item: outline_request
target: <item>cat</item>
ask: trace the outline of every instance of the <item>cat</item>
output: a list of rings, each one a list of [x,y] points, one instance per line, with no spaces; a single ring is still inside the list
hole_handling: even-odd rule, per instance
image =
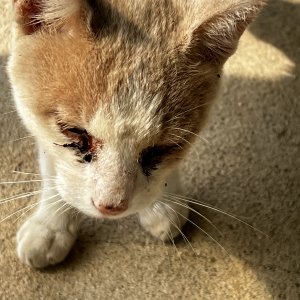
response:
[[[43,177],[43,191],[38,209],[33,214],[20,228],[17,235],[17,253],[22,262],[32,267],[41,268],[63,261],[74,243],[83,216],[115,219],[138,213],[141,225],[154,236],[164,241],[177,236],[187,219],[189,208],[179,200],[170,202],[163,196],[167,193],[180,194],[181,190],[178,172],[179,165],[203,127],[213,100],[216,96],[224,63],[235,52],[239,39],[249,23],[254,19],[264,5],[262,0],[146,0],[142,2],[138,0],[13,0],[14,13],[12,50],[7,67],[16,107],[26,127],[34,135],[38,145],[40,169]]]

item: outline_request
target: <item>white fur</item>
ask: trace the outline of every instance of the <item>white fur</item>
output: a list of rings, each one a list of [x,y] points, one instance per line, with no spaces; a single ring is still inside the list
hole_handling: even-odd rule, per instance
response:
[[[189,212],[188,207],[182,205],[178,205],[174,203],[166,201],[162,199],[144,210],[140,211],[139,216],[140,222],[144,229],[151,233],[155,237],[163,241],[169,240],[173,240],[177,235],[181,233],[182,226],[186,223]],[[170,193],[181,194],[181,187],[178,170],[174,170],[169,176],[166,182],[165,192]]]
[[[67,210],[66,205],[64,201],[59,201],[61,198],[57,192],[51,178],[55,173],[51,161],[42,148],[40,148],[40,161],[41,171],[44,179],[43,192],[38,210],[25,222],[19,230],[17,236],[17,253],[19,258],[26,264],[32,267],[41,268],[61,262],[69,252],[75,241],[77,236],[77,230],[82,218],[81,214],[74,216],[74,209]]]

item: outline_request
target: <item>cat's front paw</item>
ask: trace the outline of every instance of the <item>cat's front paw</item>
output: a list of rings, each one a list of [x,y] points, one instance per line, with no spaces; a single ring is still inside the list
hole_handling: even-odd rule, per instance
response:
[[[155,237],[163,241],[169,240],[173,240],[181,231],[182,226],[187,222],[187,218],[189,213],[189,208],[170,203],[156,202],[152,207],[145,210],[139,214],[140,220],[141,225],[150,233]]]
[[[73,226],[62,227],[57,224],[45,224],[41,219],[36,216],[33,216],[26,221],[21,227],[17,235],[17,252],[18,256],[23,263],[35,268],[42,268],[59,263],[66,257],[74,243],[76,238],[76,228]]]

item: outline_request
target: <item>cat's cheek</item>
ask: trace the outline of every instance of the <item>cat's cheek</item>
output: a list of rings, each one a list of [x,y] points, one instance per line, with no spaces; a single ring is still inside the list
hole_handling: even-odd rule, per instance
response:
[[[156,172],[156,174],[154,174],[150,177],[146,177],[144,174],[140,173],[138,176],[136,183],[136,187],[134,195],[131,201],[130,208],[131,214],[140,212],[149,207],[154,203],[161,197],[163,190],[166,174],[160,174],[160,172]]]
[[[179,166],[171,168],[154,171],[152,176],[147,179],[147,184],[140,189],[139,193],[137,193],[137,202],[140,202],[139,205],[140,208],[138,212],[151,206],[156,202],[162,200],[163,196],[168,193],[173,193],[180,194],[182,189],[180,179],[180,175],[178,170]]]
[[[94,185],[93,183],[92,176],[88,176],[88,171],[81,168],[76,168],[70,169],[66,173],[62,167],[60,170],[57,170],[57,175],[56,184],[57,190],[63,200],[79,211],[88,216],[93,217],[100,217],[99,213],[91,201],[92,197],[92,193]]]
[[[56,184],[57,190],[63,200],[81,212],[85,214],[93,217],[97,217],[98,215],[97,211],[92,204],[91,199],[92,182],[85,172],[82,168],[78,168],[69,169],[67,173],[62,166],[60,169],[57,169],[57,175]]]

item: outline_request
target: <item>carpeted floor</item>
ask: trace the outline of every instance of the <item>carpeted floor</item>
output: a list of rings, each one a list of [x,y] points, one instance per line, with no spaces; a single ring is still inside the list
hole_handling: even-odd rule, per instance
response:
[[[81,230],[78,241],[65,262],[58,266],[42,271],[31,270],[19,262],[15,254],[15,233],[23,217],[18,218],[22,211],[0,224],[0,299],[210,299],[282,299],[295,300],[300,299],[300,88],[300,0],[289,1],[271,0],[269,5],[242,39],[238,53],[227,64],[222,92],[213,110],[208,124],[202,135],[208,140],[207,144],[199,141],[183,168],[187,195],[201,200],[233,213],[268,234],[269,239],[239,222],[223,214],[206,209],[201,211],[224,233],[221,237],[209,224],[193,215],[192,219],[210,234],[226,249],[227,253],[212,239],[193,226],[187,226],[184,231],[193,246],[186,245],[182,238],[176,242],[176,251],[172,244],[166,245],[154,240],[143,231],[134,217],[116,222],[86,222]],[[4,67],[8,55],[9,25],[8,1],[0,0],[0,177],[2,181],[28,180],[34,177],[11,173],[15,170],[25,172],[38,172],[35,160],[34,140],[30,137],[14,141],[27,135],[14,111]],[[1,199],[24,192],[38,189],[38,184],[22,184],[0,185]],[[20,199],[0,206],[0,220],[36,199]]]

